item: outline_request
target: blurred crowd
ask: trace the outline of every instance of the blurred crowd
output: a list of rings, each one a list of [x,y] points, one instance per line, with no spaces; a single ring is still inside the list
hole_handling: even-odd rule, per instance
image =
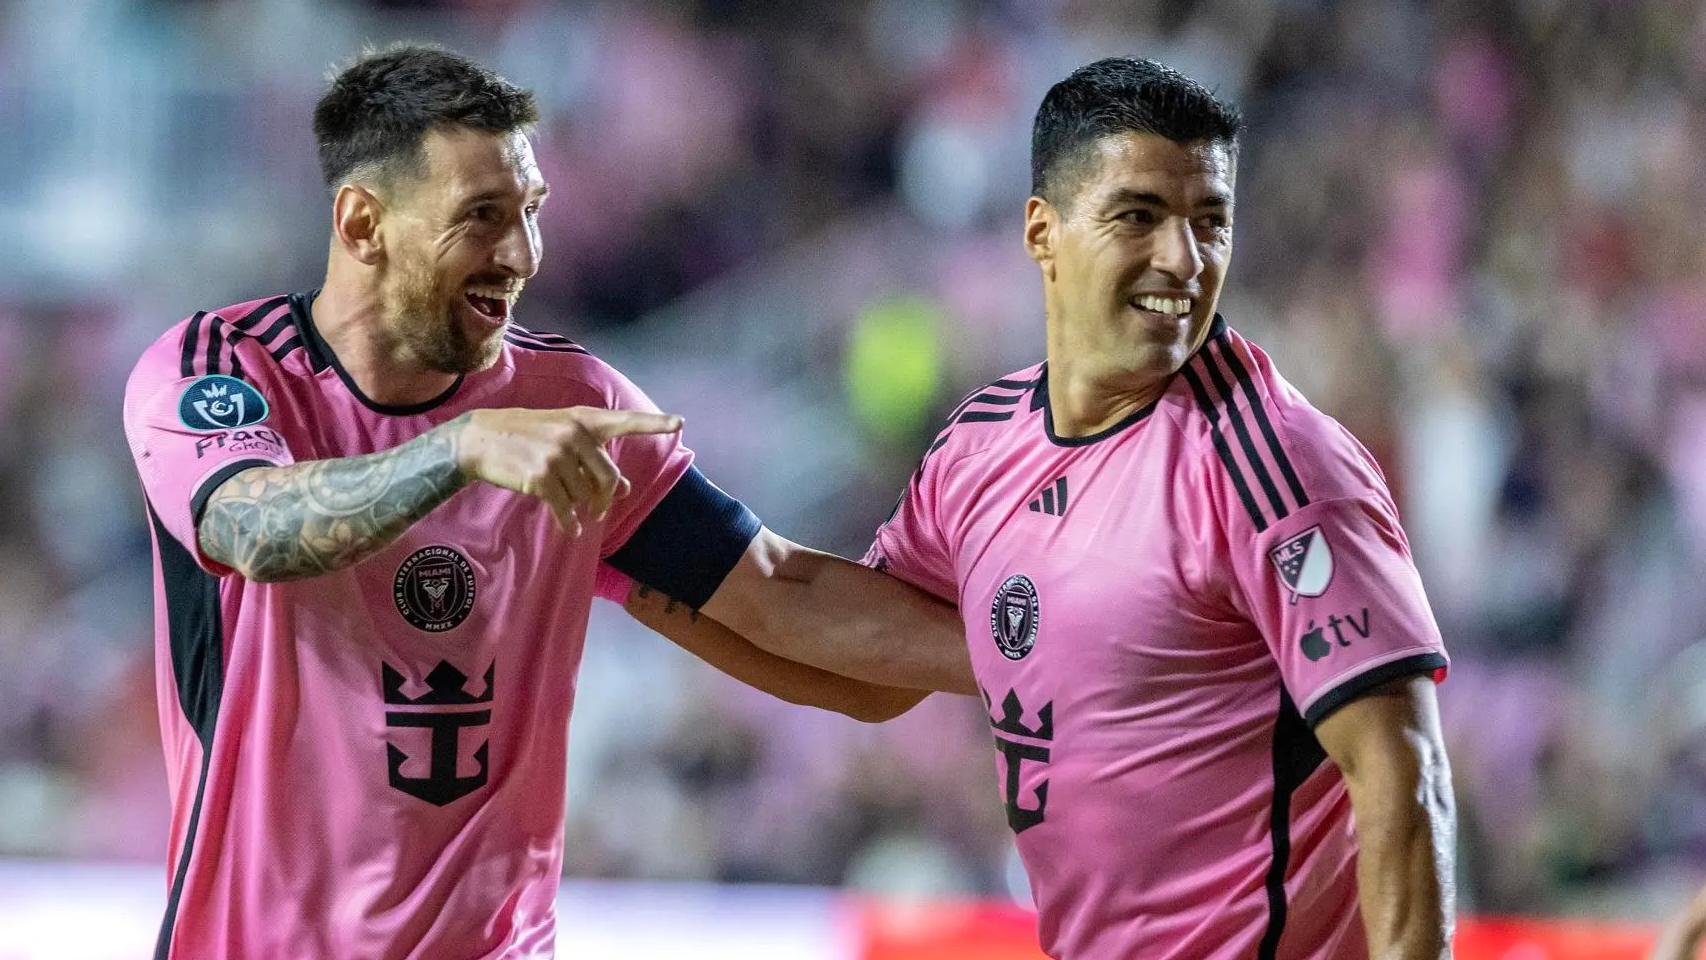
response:
[[[121,386],[142,345],[190,311],[318,284],[329,208],[315,169],[308,114],[329,69],[372,41],[431,39],[486,61],[541,96],[538,154],[557,197],[545,210],[546,264],[520,306],[521,321],[580,339],[690,421],[688,438],[708,472],[788,536],[861,554],[942,415],[962,392],[1042,356],[1039,282],[1019,243],[1031,117],[1045,88],[1078,65],[1105,54],[1151,55],[1203,80],[1243,106],[1250,125],[1239,169],[1236,255],[1222,309],[1319,406],[1344,421],[1385,466],[1455,664],[1441,695],[1460,803],[1463,905],[1474,910],[1650,915],[1706,875],[1706,237],[1706,8],[1694,0],[987,0],[694,0],[558,3],[541,0],[12,0],[0,16],[0,462],[0,854],[164,858],[167,811],[154,721],[148,535],[119,420]],[[777,703],[711,673],[606,607],[596,612],[574,718],[566,869],[573,874],[827,883],[924,894],[1007,892],[1015,876],[981,704],[937,696],[895,723],[872,727]]]

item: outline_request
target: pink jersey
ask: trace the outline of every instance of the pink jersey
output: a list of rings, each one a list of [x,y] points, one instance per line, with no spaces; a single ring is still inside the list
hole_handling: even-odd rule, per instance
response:
[[[1003,803],[1032,884],[1045,951],[1068,960],[1363,957],[1350,803],[1341,779],[1311,731],[1323,716],[1381,682],[1412,674],[1444,675],[1445,654],[1382,474],[1348,431],[1315,409],[1275,372],[1268,356],[1217,319],[1209,340],[1154,403],[1094,436],[1060,439],[1053,431],[1044,363],[994,382],[963,402],[931,449],[865,560],[960,606],[974,670],[993,725]]]
[[[634,491],[577,541],[560,533],[544,503],[480,483],[464,489],[378,554],[345,571],[289,583],[249,583],[201,554],[193,522],[212,487],[247,466],[350,456],[388,449],[473,408],[594,406],[655,410],[643,393],[610,367],[563,338],[511,328],[496,366],[460,379],[440,397],[408,408],[380,406],[364,397],[311,325],[311,295],[292,294],[199,314],[173,327],[146,351],[128,382],[123,419],[150,510],[156,553],[156,650],[158,699],[172,796],[170,899],[155,957],[206,960],[226,958],[535,958],[552,954],[563,826],[567,729],[597,565],[620,547],[688,467],[692,456],[673,435],[624,437],[609,446]],[[367,494],[349,489],[347,507]]]

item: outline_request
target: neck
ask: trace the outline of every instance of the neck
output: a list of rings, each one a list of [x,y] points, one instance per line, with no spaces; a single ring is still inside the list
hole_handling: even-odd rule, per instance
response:
[[[353,276],[347,265],[332,261],[323,288],[310,307],[315,328],[355,386],[371,401],[385,406],[404,406],[426,402],[446,392],[456,380],[456,375],[425,367],[402,342],[386,328],[382,302],[376,286],[367,276]]]
[[[1115,368],[1099,360],[1096,352],[1078,349],[1067,343],[1057,324],[1049,323],[1047,338],[1048,377],[1047,387],[1053,430],[1056,436],[1066,438],[1090,436],[1112,427],[1128,416],[1158,399],[1166,389],[1172,373]]]

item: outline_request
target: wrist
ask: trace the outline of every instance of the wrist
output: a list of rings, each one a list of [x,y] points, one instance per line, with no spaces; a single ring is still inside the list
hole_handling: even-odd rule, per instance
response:
[[[434,428],[433,432],[441,432],[451,451],[451,457],[459,479],[466,484],[479,479],[477,449],[474,425],[475,411],[469,411]]]

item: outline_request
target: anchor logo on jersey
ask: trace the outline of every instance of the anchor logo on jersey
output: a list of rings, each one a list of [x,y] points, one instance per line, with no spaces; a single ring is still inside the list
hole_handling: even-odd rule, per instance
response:
[[[431,731],[429,771],[425,777],[404,777],[401,766],[411,757],[392,743],[387,743],[389,780],[391,787],[438,806],[444,806],[473,792],[488,783],[488,741],[481,744],[472,755],[479,769],[472,776],[457,776],[461,729],[489,725],[493,711],[489,709],[466,711],[388,710],[384,716],[388,728],[424,728]],[[404,707],[461,706],[492,703],[495,662],[484,673],[484,691],[477,695],[466,692],[468,676],[447,661],[441,661],[426,675],[427,692],[413,699],[403,693],[404,675],[387,663],[382,663],[382,687],[385,704]]]

